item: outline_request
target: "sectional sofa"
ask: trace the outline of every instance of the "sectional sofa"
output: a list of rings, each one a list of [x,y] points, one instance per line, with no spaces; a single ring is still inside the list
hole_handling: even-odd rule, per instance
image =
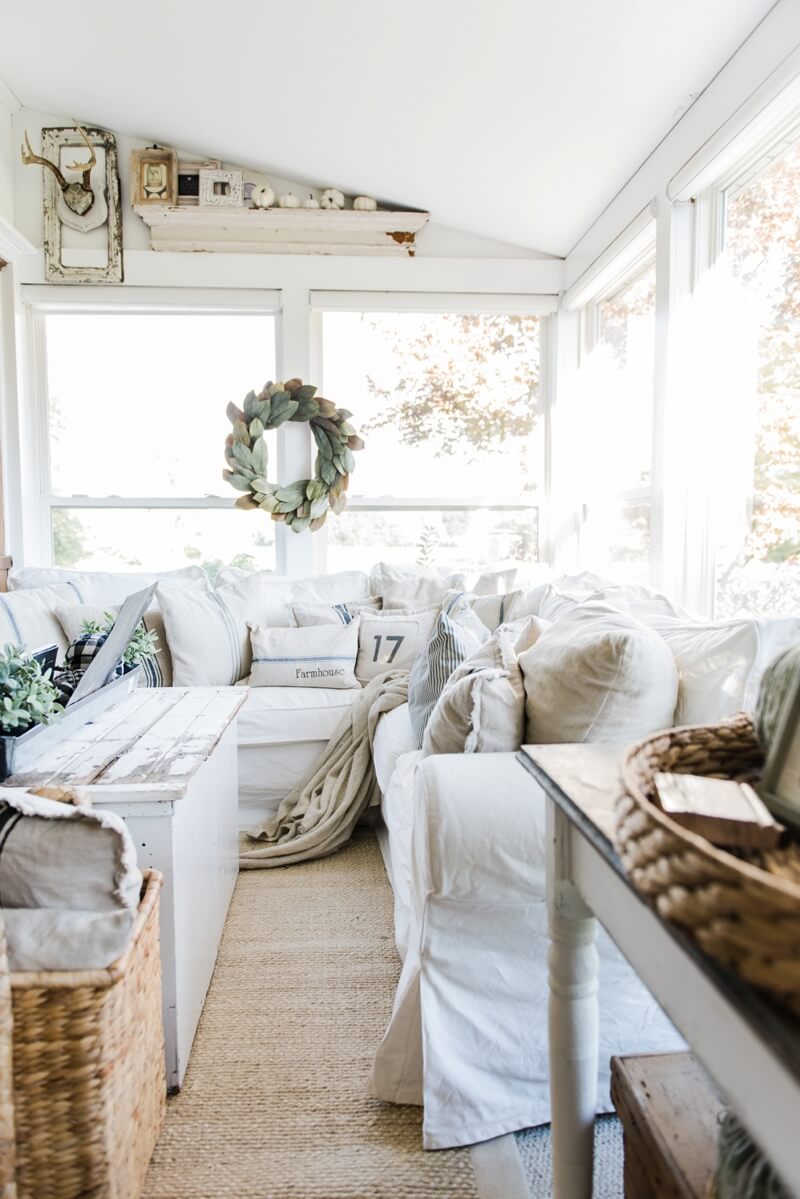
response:
[[[403,969],[389,1026],[377,1052],[370,1085],[374,1095],[384,1100],[424,1105],[424,1143],[429,1149],[469,1143],[549,1120],[546,1026],[546,923],[544,897],[544,796],[511,752],[432,754],[420,751],[406,704],[380,718],[372,753],[383,802],[375,818],[395,901],[395,933]],[[505,591],[495,606],[496,619],[537,617],[542,627],[561,631],[568,647],[582,620],[628,621],[645,628],[669,649],[676,686],[667,710],[675,724],[711,722],[754,705],[763,669],[787,646],[800,642],[800,617],[714,622],[697,621],[647,588],[621,587],[585,573],[513,592],[513,575],[499,572],[479,580],[473,592]],[[192,569],[161,576],[162,611],[147,617],[169,642],[172,661],[164,663],[164,682],[246,684],[248,661],[226,616],[210,634],[201,625],[223,594],[228,617],[286,621],[286,606],[367,603],[383,589],[413,609],[464,586],[463,578],[429,571],[406,577],[397,593],[397,576],[381,565],[369,573],[352,572],[296,581],[267,576],[257,586],[233,571],[224,572],[211,592],[201,572]],[[351,688],[251,687],[239,720],[240,821],[244,828],[264,822],[291,788],[311,771],[340,719],[359,692]],[[151,577],[23,569],[10,575],[10,594],[0,596],[0,639],[65,645],[64,606],[113,606]],[[680,1047],[680,1038],[608,939],[601,936],[601,1061],[607,1066],[611,1054],[664,1051]],[[600,1078],[598,1111],[610,1110],[607,1067]],[[557,714],[568,734],[549,739],[576,740],[568,711]],[[247,613],[234,597],[246,594],[261,610]],[[209,645],[199,656],[191,637]]]

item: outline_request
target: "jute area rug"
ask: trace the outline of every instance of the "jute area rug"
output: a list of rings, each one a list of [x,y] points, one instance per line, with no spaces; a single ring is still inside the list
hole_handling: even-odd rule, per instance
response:
[[[147,1178],[143,1199],[391,1199],[477,1199],[478,1191],[469,1150],[422,1152],[420,1109],[383,1104],[368,1097],[367,1081],[371,1060],[386,1025],[399,972],[392,927],[392,896],[374,833],[364,830],[343,850],[330,858],[281,869],[241,872],[182,1092],[169,1101],[166,1121]]]

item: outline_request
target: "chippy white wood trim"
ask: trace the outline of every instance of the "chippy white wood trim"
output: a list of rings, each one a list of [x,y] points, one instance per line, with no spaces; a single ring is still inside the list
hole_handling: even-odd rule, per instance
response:
[[[310,298],[311,310],[360,312],[365,311],[385,312],[448,313],[502,314],[542,316],[556,311],[558,306],[556,295],[532,295],[526,296],[510,293],[503,294],[436,292],[396,292],[336,291],[312,290]]]
[[[191,251],[206,250],[233,253],[358,254],[383,254],[389,256],[413,256],[415,236],[430,218],[426,212],[363,212],[337,210],[274,209],[179,207],[134,205],[134,210],[150,228],[153,250]]]
[[[0,216],[0,258],[7,263],[13,263],[26,256],[35,255],[39,252],[36,247],[6,219]]]

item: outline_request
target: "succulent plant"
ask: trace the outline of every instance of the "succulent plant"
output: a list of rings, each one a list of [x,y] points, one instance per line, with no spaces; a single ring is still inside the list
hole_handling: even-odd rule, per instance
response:
[[[364,443],[350,423],[352,413],[317,395],[317,388],[296,378],[285,382],[268,382],[257,396],[252,390],[244,399],[242,410],[231,402],[226,411],[234,430],[226,437],[225,454],[228,465],[222,476],[231,486],[243,493],[234,506],[245,509],[260,509],[297,532],[321,529],[330,510],[339,515],[345,507],[349,476],[355,465],[354,452],[364,449]],[[310,423],[318,452],[314,477],[280,486],[267,482],[267,449],[263,434],[287,421]]]
[[[0,654],[0,732],[6,735],[18,735],[38,724],[48,724],[64,710],[58,700],[58,693],[54,685],[43,673],[39,662],[21,647],[8,644]]]
[[[144,623],[140,622],[130,639],[123,655],[123,661],[126,667],[132,667],[138,665],[144,658],[155,655],[159,649],[157,633],[146,629]],[[86,635],[105,634],[109,633],[116,619],[113,613],[105,611],[103,624],[96,620],[85,620],[82,625],[82,633]]]

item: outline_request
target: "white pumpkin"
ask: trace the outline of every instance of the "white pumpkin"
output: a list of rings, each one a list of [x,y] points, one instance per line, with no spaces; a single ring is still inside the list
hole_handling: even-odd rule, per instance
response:
[[[290,192],[281,195],[278,199],[278,206],[281,208],[295,208],[299,207],[299,202],[297,197],[294,193]]]
[[[254,187],[251,196],[251,200],[252,204],[255,208],[266,209],[270,208],[275,202],[275,194],[271,187],[267,185]]]
[[[307,209],[319,209],[320,205],[312,193],[309,193],[306,199],[302,203],[302,208]]]
[[[324,209],[343,209],[345,205],[345,198],[342,192],[334,188],[328,188],[323,191],[320,198],[320,206]]]
[[[356,196],[353,202],[353,209],[359,211],[375,211],[377,208],[377,203],[374,198],[365,196]]]

